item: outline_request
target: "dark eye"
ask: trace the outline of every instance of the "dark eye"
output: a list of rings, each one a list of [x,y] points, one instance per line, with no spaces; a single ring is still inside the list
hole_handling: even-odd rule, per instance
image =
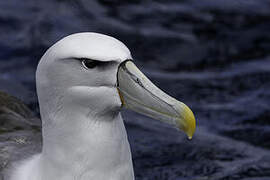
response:
[[[98,64],[98,62],[94,60],[88,59],[82,59],[81,61],[84,68],[88,69],[92,69],[96,67]]]

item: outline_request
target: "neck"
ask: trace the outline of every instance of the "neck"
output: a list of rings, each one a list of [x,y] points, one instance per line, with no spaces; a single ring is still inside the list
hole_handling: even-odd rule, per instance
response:
[[[83,109],[76,110],[76,113],[70,109],[64,110],[62,109],[53,117],[46,116],[45,118],[51,118],[42,121],[50,123],[43,123],[43,147],[40,159],[41,171],[42,176],[48,179],[67,180],[76,179],[81,180],[92,179],[133,180],[133,170],[130,149],[123,121],[119,112],[116,113],[113,117],[109,116],[93,117]]]

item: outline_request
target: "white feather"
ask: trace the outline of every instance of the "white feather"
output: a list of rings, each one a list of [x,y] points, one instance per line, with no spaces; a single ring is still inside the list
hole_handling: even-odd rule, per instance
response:
[[[36,75],[38,96],[42,121],[43,144],[42,153],[20,163],[14,170],[11,176],[11,180],[123,180],[133,180],[134,178],[130,149],[124,125],[119,111],[121,104],[118,93],[115,87],[117,69],[119,64],[126,59],[131,59],[130,53],[127,47],[119,41],[111,37],[95,33],[81,33],[69,36],[59,41],[48,50],[42,58],[38,66]],[[87,70],[75,58],[88,58],[103,61],[115,61],[115,65],[111,65],[110,68]]]

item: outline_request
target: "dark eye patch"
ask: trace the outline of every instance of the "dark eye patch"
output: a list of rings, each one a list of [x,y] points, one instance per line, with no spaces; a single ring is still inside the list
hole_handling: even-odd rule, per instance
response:
[[[100,61],[87,58],[78,58],[76,59],[80,60],[84,68],[88,69],[101,68],[106,68],[106,67],[111,65],[117,62],[113,61]]]
[[[87,69],[92,69],[96,67],[97,65],[98,67],[98,61],[97,61],[90,59],[81,59],[81,62],[84,68],[85,67]]]

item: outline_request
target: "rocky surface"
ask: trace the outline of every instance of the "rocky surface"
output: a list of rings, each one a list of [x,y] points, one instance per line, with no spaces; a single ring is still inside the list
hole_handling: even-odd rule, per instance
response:
[[[169,0],[165,1],[157,0],[133,0],[129,1],[117,0],[95,0],[91,1],[81,0],[50,0],[46,1],[26,0],[0,1],[0,89],[21,99],[38,115],[38,109],[35,91],[35,69],[38,61],[48,47],[61,38],[72,33],[86,31],[94,31],[114,36],[124,42],[130,49],[137,65],[162,89],[190,106],[197,117],[198,129],[193,140],[189,142],[183,134],[160,123],[131,112],[125,112],[124,116],[133,154],[135,174],[137,180],[191,180],[204,179],[223,180],[265,180],[270,178],[270,90],[270,2],[266,0]],[[40,127],[38,118],[31,119],[30,123],[25,121],[25,116],[18,115],[17,110],[11,109],[0,110],[0,157],[7,161],[21,158],[31,154],[40,149]],[[1,161],[0,168],[4,169],[7,164]],[[10,117],[16,121],[8,121]]]

